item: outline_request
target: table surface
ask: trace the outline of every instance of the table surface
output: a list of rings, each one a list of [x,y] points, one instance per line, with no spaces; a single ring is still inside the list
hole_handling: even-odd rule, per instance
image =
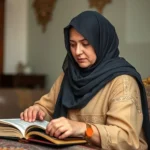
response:
[[[49,146],[36,144],[30,143],[22,143],[17,141],[4,139],[0,139],[0,150],[53,150],[57,149],[62,150],[93,150],[97,148],[92,148],[82,145],[75,145],[71,146],[59,147]]]

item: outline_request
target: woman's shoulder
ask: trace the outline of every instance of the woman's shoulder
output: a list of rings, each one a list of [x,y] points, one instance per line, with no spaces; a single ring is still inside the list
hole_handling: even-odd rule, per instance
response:
[[[127,102],[128,100],[131,101],[131,99],[135,101],[135,100],[140,102],[140,91],[138,83],[135,78],[129,75],[122,75],[118,76],[112,80],[108,86],[108,87],[110,90],[111,98],[112,102],[126,101]]]
[[[64,76],[64,73],[62,71],[59,76],[57,78],[53,84],[51,88],[51,91],[53,89],[57,89],[58,92],[59,90]]]
[[[133,84],[137,85],[137,83],[136,79],[132,76],[125,74],[121,75],[120,75],[114,78],[111,82],[113,84],[118,84],[123,83],[124,84],[133,85]]]
[[[55,82],[56,83],[61,83],[63,79],[64,75],[64,72],[61,72],[59,76],[57,78]]]
[[[64,76],[64,72],[61,72],[59,76],[58,77],[59,80],[62,80]]]
[[[135,91],[139,91],[139,88],[138,83],[135,78],[129,75],[123,74],[125,75],[120,75],[113,79],[108,85],[108,86],[111,90],[111,92],[115,91],[122,92],[127,94],[128,92],[128,94],[133,92]]]

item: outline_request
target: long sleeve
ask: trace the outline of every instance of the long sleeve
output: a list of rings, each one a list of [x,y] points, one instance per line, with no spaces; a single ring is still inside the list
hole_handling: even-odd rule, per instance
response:
[[[49,93],[41,97],[40,100],[39,100],[34,103],[35,105],[39,105],[41,109],[45,112],[46,112],[46,120],[51,120],[54,110],[56,101],[57,99],[60,88],[60,87],[64,74],[62,73],[55,82],[49,92]]]
[[[97,128],[100,134],[101,138],[101,145],[103,149],[111,150],[115,149],[116,150],[145,150],[147,146],[144,140],[140,139],[142,127],[143,116],[141,108],[141,103],[140,92],[137,83],[132,77],[128,76],[123,76],[120,78],[114,79],[116,80],[112,82],[111,87],[108,110],[106,116],[106,121],[105,125],[98,124],[94,124]]]

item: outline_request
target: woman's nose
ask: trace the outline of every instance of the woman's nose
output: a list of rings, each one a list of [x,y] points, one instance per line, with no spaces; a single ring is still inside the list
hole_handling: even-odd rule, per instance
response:
[[[76,55],[79,55],[83,53],[83,49],[81,45],[77,45],[76,51]]]

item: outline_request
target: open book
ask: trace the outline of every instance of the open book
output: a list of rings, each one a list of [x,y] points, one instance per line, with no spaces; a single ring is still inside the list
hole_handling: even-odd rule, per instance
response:
[[[48,123],[47,121],[40,121],[30,122],[26,122],[18,118],[14,119],[0,119],[0,137],[7,138],[12,138],[19,139],[23,141],[32,142],[37,142],[45,144],[54,145],[64,145],[81,144],[86,143],[86,139],[85,141],[84,139],[79,137],[75,138],[70,137],[63,140],[58,139],[53,137],[51,137],[45,133],[45,130]]]

